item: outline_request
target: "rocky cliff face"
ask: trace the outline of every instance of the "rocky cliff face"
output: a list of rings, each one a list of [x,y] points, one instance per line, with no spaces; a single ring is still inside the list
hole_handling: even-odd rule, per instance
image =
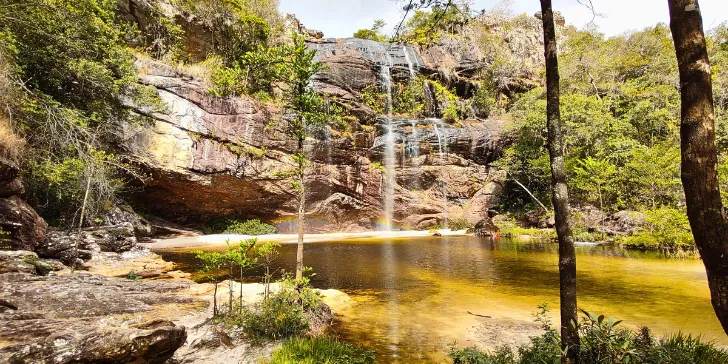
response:
[[[316,78],[313,86],[345,105],[362,122],[353,122],[346,133],[329,128],[317,131],[306,143],[307,154],[314,163],[307,173],[309,231],[359,231],[377,228],[379,222],[387,213],[385,203],[388,198],[394,201],[391,211],[394,226],[405,228],[427,228],[448,219],[466,219],[473,224],[486,216],[487,209],[495,206],[501,188],[499,180],[487,165],[499,156],[506,142],[499,136],[504,123],[496,120],[469,120],[454,125],[439,119],[407,120],[377,116],[362,103],[362,90],[375,85],[385,90],[383,72],[389,72],[390,79],[405,79],[419,72],[432,72],[428,65],[437,61],[430,56],[422,56],[415,48],[358,40],[322,40],[310,46],[318,51],[317,59],[330,67]],[[167,112],[149,114],[155,119],[151,125],[123,125],[124,152],[147,170],[152,177],[131,196],[134,207],[181,223],[192,223],[224,216],[257,217],[276,223],[282,231],[290,231],[294,226],[297,199],[289,180],[280,174],[293,167],[295,145],[285,137],[280,123],[271,122],[279,116],[280,110],[248,98],[221,98],[210,96],[201,81],[184,76],[171,67],[158,62],[139,59],[142,83],[155,87],[168,108]],[[386,165],[392,163],[393,186]],[[364,127],[360,124],[373,121],[376,127]],[[385,160],[385,151],[392,151],[390,160]]]

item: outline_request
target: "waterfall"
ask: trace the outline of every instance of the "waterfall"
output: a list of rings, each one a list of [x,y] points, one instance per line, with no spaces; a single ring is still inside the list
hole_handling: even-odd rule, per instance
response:
[[[440,164],[442,166],[441,171],[441,180],[443,196],[444,208],[444,212],[445,216],[444,221],[445,227],[447,227],[449,222],[448,201],[448,188],[447,183],[444,177],[445,168],[447,163],[446,157],[447,155],[447,135],[442,136],[438,127],[435,123],[434,128],[438,141],[438,148],[441,161]]]
[[[391,231],[393,218],[395,185],[395,169],[396,161],[394,145],[394,129],[392,123],[392,89],[390,69],[392,62],[387,54],[388,64],[381,67],[381,76],[384,88],[386,104],[385,105],[385,111],[387,115],[386,120],[387,123],[386,128],[384,161],[386,180],[386,185],[384,193],[384,199],[383,203],[384,209],[384,223],[382,227],[385,231]]]
[[[407,46],[403,44],[403,50],[404,56],[408,65],[410,76],[413,81],[416,77],[416,75],[413,64],[410,57]]]

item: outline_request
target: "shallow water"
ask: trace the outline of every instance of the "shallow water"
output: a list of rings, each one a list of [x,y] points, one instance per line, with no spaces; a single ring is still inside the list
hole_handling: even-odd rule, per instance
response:
[[[345,338],[362,346],[377,349],[377,359],[382,362],[441,362],[450,342],[457,341],[459,345],[512,343],[504,332],[532,324],[536,306],[546,301],[552,309],[553,322],[558,322],[558,290],[557,245],[552,243],[522,242],[463,236],[384,240],[348,240],[344,242],[306,243],[304,263],[317,273],[312,282],[315,287],[340,289],[351,295],[355,304],[338,314],[337,332]],[[579,307],[588,311],[614,317],[631,326],[648,326],[657,334],[681,331],[702,335],[723,345],[728,345],[728,341],[713,313],[704,268],[699,260],[662,259],[658,254],[622,250],[618,248],[580,245],[577,249]],[[165,259],[180,263],[183,270],[194,271],[196,262],[188,252],[160,252]],[[295,265],[295,244],[282,245],[278,267],[292,270]],[[503,327],[503,336],[497,330],[484,340],[481,332],[473,328],[482,323]],[[467,311],[493,317],[489,319],[470,315]]]

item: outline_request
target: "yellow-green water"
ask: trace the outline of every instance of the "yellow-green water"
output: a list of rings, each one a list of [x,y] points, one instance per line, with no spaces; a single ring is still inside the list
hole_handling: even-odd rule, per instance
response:
[[[476,343],[487,346],[509,343],[509,332],[530,326],[537,305],[546,302],[553,308],[553,321],[558,322],[558,290],[557,245],[549,243],[521,243],[504,239],[496,241],[473,237],[433,237],[395,240],[367,240],[305,244],[304,265],[312,267],[317,274],[312,281],[316,287],[340,289],[353,297],[354,305],[338,313],[337,332],[346,339],[376,350],[380,362],[441,362],[449,342],[458,341],[461,346]],[[681,331],[701,335],[722,345],[728,345],[728,340],[713,313],[704,269],[700,261],[662,258],[657,254],[628,251],[607,247],[582,246],[577,249],[579,307],[591,312],[604,314],[623,320],[629,326],[649,326],[656,335]],[[295,263],[295,245],[283,245],[277,266],[291,270]],[[186,253],[162,252],[165,259],[180,262],[185,270],[194,271],[194,260]],[[492,330],[485,336],[476,327],[481,324],[491,325]],[[470,315],[467,311],[493,317],[489,319]]]

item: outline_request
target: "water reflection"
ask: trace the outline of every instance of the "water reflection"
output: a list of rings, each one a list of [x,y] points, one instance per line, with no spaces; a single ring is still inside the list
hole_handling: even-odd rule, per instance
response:
[[[428,238],[380,240],[354,240],[337,243],[314,243],[306,245],[304,262],[318,274],[311,280],[315,287],[340,289],[350,294],[356,302],[351,308],[340,313],[337,331],[347,339],[375,349],[381,362],[428,362],[441,358],[447,343],[456,340],[463,344],[475,339],[471,328],[484,320],[469,315],[467,311],[493,316],[494,320],[512,320],[531,323],[537,305],[547,301],[553,309],[558,307],[557,244],[534,242],[523,243],[505,239],[495,240],[471,237]],[[723,344],[728,342],[713,312],[702,263],[694,260],[665,259],[658,254],[622,250],[614,247],[577,246],[579,306],[589,311],[611,315],[633,325],[647,325],[659,334],[681,330],[696,334],[702,334]],[[283,245],[277,268],[293,269],[295,263],[295,245]],[[187,271],[194,270],[195,259],[186,253],[163,253],[165,259],[180,262]],[[251,279],[256,279],[262,272],[251,272]],[[552,312],[556,323],[556,312]]]

